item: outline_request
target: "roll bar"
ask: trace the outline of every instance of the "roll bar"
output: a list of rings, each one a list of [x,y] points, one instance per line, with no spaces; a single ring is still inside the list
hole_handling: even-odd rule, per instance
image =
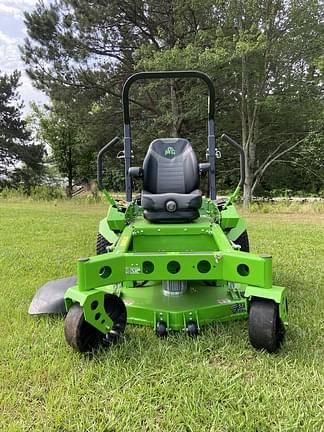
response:
[[[109,147],[113,145],[119,141],[119,137],[115,136],[114,138],[103,147],[102,147],[98,153],[97,158],[97,181],[100,189],[102,190],[104,189],[103,180],[102,182],[103,172],[103,159],[104,155],[108,152]]]
[[[126,200],[130,202],[132,199],[132,185],[131,178],[129,174],[129,169],[131,165],[131,157],[132,143],[130,119],[129,104],[129,90],[133,83],[139,80],[175,78],[198,78],[204,81],[207,85],[209,94],[208,99],[208,162],[210,163],[209,174],[209,188],[210,198],[215,201],[216,197],[216,180],[215,169],[216,158],[215,153],[216,149],[215,134],[215,88],[210,78],[204,73],[198,71],[191,70],[187,71],[158,71],[142,72],[136,73],[129,77],[125,83],[123,89],[122,96],[124,119],[124,144],[125,166],[125,178]]]

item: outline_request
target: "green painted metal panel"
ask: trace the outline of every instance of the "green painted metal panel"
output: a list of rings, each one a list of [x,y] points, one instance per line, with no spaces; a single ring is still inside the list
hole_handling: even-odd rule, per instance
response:
[[[124,228],[126,224],[125,214],[117,209],[116,207],[111,206],[108,211],[107,220],[109,228],[114,231],[122,231]]]
[[[200,217],[190,223],[172,224],[163,224],[153,223],[147,220],[140,216],[136,217],[132,223],[134,236],[138,235],[159,236],[162,234],[167,235],[200,235],[205,233],[211,229],[212,223],[211,219],[206,215],[201,215]]]
[[[253,297],[257,297],[272,300],[279,304],[279,314],[282,321],[287,327],[288,323],[288,311],[287,292],[287,288],[273,285],[270,289],[266,289],[259,287],[251,286],[247,286],[245,291],[245,295],[250,301]]]
[[[99,232],[106,240],[112,244],[113,244],[117,241],[118,237],[109,227],[107,222],[107,218],[105,218],[101,220],[99,224]]]
[[[212,233],[216,244],[217,250],[222,251],[230,251],[233,249],[228,239],[220,226],[216,224],[215,223],[212,227]]]
[[[193,319],[201,326],[217,321],[247,318],[247,300],[244,296],[244,286],[240,288],[241,296],[234,300],[230,294],[229,286],[225,283],[221,286],[206,286],[199,282],[190,283],[187,293],[173,298],[164,295],[161,283],[153,282],[149,286],[128,289],[118,288],[118,293],[126,305],[129,323],[151,326],[155,326],[158,320],[163,320],[167,322],[169,329],[176,330],[184,330],[188,322]],[[66,300],[73,298],[81,304],[85,311],[85,318],[95,327],[104,333],[108,331],[111,325],[103,310],[103,301],[105,293],[116,294],[116,286],[109,285],[97,289],[81,293],[74,287],[69,289],[66,294]],[[95,309],[91,307],[94,302],[98,303]],[[105,325],[101,324],[102,319],[106,320]],[[100,318],[95,319],[99,311]]]
[[[253,297],[257,297],[270,299],[275,301],[276,303],[280,303],[285,292],[286,288],[278,286],[272,286],[271,289],[253,286],[247,286],[245,292],[245,297],[247,297],[251,299]]]
[[[193,235],[191,234],[186,236],[182,235],[165,235],[159,234],[158,239],[156,235],[148,236],[150,235],[138,235],[133,237],[133,245],[132,252],[188,252],[195,251],[198,249],[206,251],[216,251],[216,245],[212,236],[203,234],[199,235]]]
[[[78,281],[80,290],[87,290],[111,283],[134,280],[223,280],[242,283],[264,287],[271,287],[271,260],[267,260],[255,255],[237,251],[230,252],[194,252],[186,253],[182,252],[158,253],[124,253],[118,254],[113,252],[90,258],[86,261],[78,261]]]
[[[240,218],[238,214],[234,205],[230,205],[220,212],[220,218],[221,216],[220,224],[222,229],[224,230],[230,228],[232,228],[236,226],[238,221]]]
[[[165,320],[169,328],[176,330],[184,329],[191,318],[200,326],[215,321],[221,321],[244,318],[248,315],[249,302],[252,297],[269,298],[279,303],[279,313],[283,322],[287,324],[287,305],[285,288],[272,286],[272,258],[266,255],[261,256],[232,249],[231,240],[235,240],[245,229],[245,223],[238,215],[234,206],[230,205],[221,212],[221,224],[216,223],[220,216],[215,203],[204,199],[199,218],[191,223],[183,224],[154,224],[144,219],[140,208],[135,205],[125,214],[112,207],[108,211],[108,225],[106,218],[100,222],[100,232],[115,246],[113,251],[102,255],[80,259],[78,263],[78,285],[69,289],[65,297],[67,309],[76,301],[84,308],[86,320],[105,334],[112,324],[104,309],[104,293],[113,293],[121,297],[127,307],[129,323],[155,326],[158,320]],[[189,290],[183,295],[171,297],[164,295],[161,280],[189,280]],[[140,287],[134,287],[134,281],[148,281],[147,285]],[[200,281],[213,281],[212,286],[207,286]],[[112,231],[122,231],[119,237]],[[226,236],[223,229],[230,229]]]
[[[227,234],[227,238],[232,241],[235,241],[246,229],[246,224],[244,220],[240,218],[241,219],[238,219],[236,226],[230,230]]]
[[[82,306],[85,319],[88,322],[96,328],[103,333],[107,333],[111,329],[112,325],[112,321],[105,311],[104,302],[104,297],[105,293],[103,291],[93,290],[81,292],[77,287],[70,287],[65,294],[65,300],[66,308],[69,309],[73,303],[78,302]]]
[[[123,253],[125,253],[129,248],[129,246],[132,240],[132,227],[128,225],[123,231],[114,249],[113,253],[116,255]]]

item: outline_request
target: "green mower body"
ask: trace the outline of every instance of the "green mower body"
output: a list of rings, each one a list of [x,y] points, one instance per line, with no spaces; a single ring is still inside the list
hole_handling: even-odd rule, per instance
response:
[[[141,72],[130,77],[124,85],[123,94],[124,121],[125,201],[115,201],[103,184],[103,157],[110,147],[119,141],[116,137],[98,153],[98,183],[107,198],[109,205],[107,217],[100,222],[97,243],[97,256],[79,258],[77,266],[77,282],[73,279],[64,279],[59,284],[65,291],[63,308],[68,312],[65,321],[65,334],[67,342],[78,351],[89,351],[102,343],[110,345],[121,337],[127,323],[152,327],[158,336],[165,337],[171,331],[181,331],[195,337],[203,326],[216,322],[248,318],[249,336],[251,344],[256,348],[274,352],[281,346],[287,324],[287,297],[285,288],[272,284],[272,257],[267,254],[258,255],[249,252],[249,245],[245,222],[237,213],[234,203],[245,180],[245,158],[243,148],[224,133],[221,137],[240,154],[240,183],[228,200],[218,200],[216,196],[216,159],[219,153],[216,147],[214,122],[215,106],[215,92],[213,84],[207,75],[194,71],[167,71],[163,72]],[[198,163],[194,150],[186,139],[180,138],[155,139],[149,146],[142,167],[132,167],[132,143],[129,110],[129,89],[136,80],[161,78],[197,78],[203,80],[209,89],[208,118],[207,163]],[[143,186],[140,198],[132,199],[132,177],[138,177]],[[204,197],[199,189],[199,179],[203,172],[208,174],[209,192]],[[45,294],[43,290],[30,309],[30,314],[40,310]],[[50,289],[56,289],[57,284],[49,284]]]
[[[246,232],[244,221],[239,217],[233,203],[223,210],[218,208],[216,204],[205,198],[198,218],[191,223],[175,224],[154,224],[144,219],[142,209],[135,203],[130,204],[125,212],[111,207],[106,218],[100,222],[100,233],[107,241],[107,252],[93,257],[81,258],[78,263],[77,285],[68,289],[65,295],[67,311],[76,302],[82,306],[85,320],[104,335],[113,329],[114,323],[105,310],[105,294],[112,294],[121,298],[127,309],[127,323],[145,325],[157,329],[161,323],[165,324],[165,333],[173,330],[187,331],[193,322],[197,332],[204,325],[219,321],[234,320],[248,317],[251,300],[255,298],[269,299],[278,305],[279,317],[283,324],[287,325],[286,292],[285,288],[272,285],[272,260],[270,255],[257,255],[241,251],[240,238]]]

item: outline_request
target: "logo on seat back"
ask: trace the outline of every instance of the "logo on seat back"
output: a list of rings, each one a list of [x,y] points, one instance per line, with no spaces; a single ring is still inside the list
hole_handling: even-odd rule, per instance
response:
[[[176,155],[176,151],[174,147],[173,147],[170,146],[166,148],[164,152],[164,155],[167,156],[174,156]]]

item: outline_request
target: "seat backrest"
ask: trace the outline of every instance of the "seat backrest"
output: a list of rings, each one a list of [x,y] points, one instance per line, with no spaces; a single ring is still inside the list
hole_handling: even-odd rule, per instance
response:
[[[164,138],[154,140],[149,147],[143,163],[143,169],[144,173],[143,184],[144,189],[149,192],[154,194],[169,193],[169,192],[186,194],[191,192],[199,187],[199,169],[196,155],[191,145],[188,140],[181,138]]]

